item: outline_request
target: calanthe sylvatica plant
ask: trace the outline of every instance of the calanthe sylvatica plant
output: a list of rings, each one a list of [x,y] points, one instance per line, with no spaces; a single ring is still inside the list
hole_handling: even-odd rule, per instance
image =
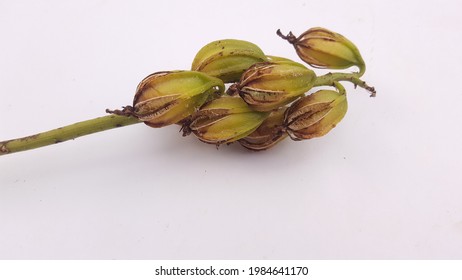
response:
[[[319,76],[305,65],[285,58],[265,54],[257,45],[246,41],[230,39],[219,40],[209,43],[200,50],[194,59],[190,70],[156,72],[143,79],[137,87],[132,105],[126,106],[119,110],[106,110],[108,115],[25,137],[0,142],[0,156],[62,142],[86,135],[110,129],[143,122],[149,126],[157,128],[174,124],[180,125],[184,136],[193,134],[201,141],[216,145],[238,142],[245,148],[256,151],[266,150],[285,139],[300,140],[309,139],[325,135],[340,122],[347,112],[347,95],[345,89],[340,82],[349,82],[370,92],[371,96],[375,96],[375,89],[366,84],[361,78],[367,69],[358,49],[350,40],[339,34],[320,27],[310,29],[297,37],[290,32],[285,36],[279,29],[277,33],[280,37],[292,44],[301,60],[313,68],[319,68],[341,70],[356,66],[360,71],[351,73],[337,72]],[[227,91],[224,84],[229,84]]]

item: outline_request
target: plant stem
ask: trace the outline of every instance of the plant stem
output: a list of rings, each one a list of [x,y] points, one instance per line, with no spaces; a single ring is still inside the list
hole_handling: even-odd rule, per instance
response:
[[[359,78],[357,73],[328,73],[328,74],[321,76],[317,77],[315,82],[314,87],[321,86],[335,86],[335,82],[344,81],[348,81],[352,83],[356,86],[358,86],[367,90],[370,92],[370,97],[374,97],[376,96],[376,92],[375,88],[370,86],[364,81]]]
[[[137,118],[117,115],[107,115],[109,116],[100,117],[80,122],[48,131],[25,137],[0,142],[0,156],[7,154],[28,150],[59,143],[86,135],[103,131],[124,126],[135,124],[140,122]]]

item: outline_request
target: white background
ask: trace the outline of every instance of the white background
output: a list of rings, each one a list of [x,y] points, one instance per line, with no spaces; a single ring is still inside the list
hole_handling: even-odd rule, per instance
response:
[[[457,1],[234,1],[0,1],[0,140],[27,135],[103,115],[105,109],[131,104],[136,84],[149,73],[163,70],[188,69],[196,52],[209,41],[226,38],[249,40],[257,44],[268,54],[297,58],[293,48],[274,34],[278,28],[298,34],[311,27],[322,26],[345,35],[359,47],[368,67],[364,79],[377,88],[378,96],[372,100],[364,90],[349,86],[349,112],[342,122],[326,137],[302,142],[284,141],[271,150],[258,153],[249,152],[236,144],[218,148],[202,143],[193,137],[181,137],[177,126],[153,129],[141,124],[96,134],[54,146],[0,157],[0,259],[356,259],[445,259],[462,258],[462,178],[460,66],[462,62],[461,4]]]

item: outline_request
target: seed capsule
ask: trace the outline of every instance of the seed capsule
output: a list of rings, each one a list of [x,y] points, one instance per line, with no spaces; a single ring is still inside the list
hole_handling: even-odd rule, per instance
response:
[[[286,36],[283,35],[280,30],[276,31],[278,35],[293,45],[299,57],[304,61],[310,65],[317,68],[344,69],[354,66],[360,67],[360,77],[365,71],[365,64],[358,49],[350,40],[339,34],[323,28],[318,27],[316,28],[312,28],[302,34],[297,38],[291,32]]]
[[[239,40],[227,39],[212,42],[203,47],[197,54],[192,64],[192,70],[206,73],[211,76],[216,77],[222,80],[226,83],[237,82],[244,71],[254,64],[259,62],[263,62],[268,60],[262,50],[256,45],[250,42]]]
[[[302,98],[293,103],[286,112],[285,119],[285,124],[287,132],[293,140],[297,140],[310,139],[316,137],[320,137],[326,134],[340,122],[346,113],[348,107],[345,93],[343,93],[331,90],[321,90]]]
[[[274,56],[269,55],[267,56],[268,62],[294,62],[294,61],[284,57]]]
[[[214,94],[219,94],[224,92],[224,85],[222,81],[218,79],[199,72],[191,71],[173,71],[171,72],[158,72],[150,75],[141,81],[137,89],[133,103],[132,114],[148,125],[154,127],[160,127],[179,122],[193,113],[209,99]]]
[[[284,114],[287,108],[288,107],[282,107],[277,110],[272,112],[268,117],[256,130],[246,137],[239,140],[239,143],[246,148],[255,151],[259,151],[268,149],[272,147],[284,139],[288,136],[284,128]]]
[[[238,140],[250,134],[257,129],[269,114],[260,112],[253,111],[240,97],[224,95],[206,104],[197,112],[191,118],[188,125],[183,126],[184,136],[192,132],[202,141],[207,143],[219,145],[225,143],[230,143]]]
[[[246,71],[244,73],[239,83],[236,87],[239,94],[255,111],[271,111],[287,104],[293,101],[311,89],[316,77],[315,73],[301,64],[290,61],[275,61],[255,64]]]

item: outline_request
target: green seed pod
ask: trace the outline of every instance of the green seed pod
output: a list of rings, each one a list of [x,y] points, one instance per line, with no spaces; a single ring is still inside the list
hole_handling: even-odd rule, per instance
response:
[[[287,137],[289,135],[285,132],[284,125],[284,117],[287,107],[282,107],[277,110],[271,112],[270,114],[260,126],[256,130],[246,137],[239,140],[239,143],[246,148],[255,151],[260,151],[268,149],[272,147]]]
[[[260,112],[253,111],[240,97],[223,95],[219,98],[213,100],[205,105],[191,117],[188,124],[183,127],[184,136],[192,132],[202,141],[207,143],[219,145],[225,143],[230,143],[238,140],[250,134],[257,129],[269,114]]]
[[[292,104],[286,112],[285,117],[285,121],[286,131],[293,140],[297,140],[310,139],[316,137],[320,137],[326,134],[342,120],[347,111],[347,101],[345,92],[339,92],[331,90],[320,90],[308,96],[303,97]]]
[[[206,73],[211,76],[219,78],[226,83],[237,82],[240,78],[243,72],[255,63],[267,61],[266,57],[262,50],[256,45],[250,42],[239,40],[227,39],[212,42],[203,47],[196,55],[192,64],[192,70]]]
[[[256,64],[249,68],[243,75],[239,83],[236,87],[239,94],[254,110],[261,111],[270,111],[290,103],[311,89],[315,80],[316,76],[314,72],[303,65],[295,62],[287,61],[276,61]]]
[[[268,62],[294,62],[293,60],[283,57],[269,55],[267,56]]]
[[[224,85],[221,80],[207,75],[203,73],[192,71],[173,71],[171,72],[158,72],[150,75],[141,81],[137,89],[133,102],[132,115],[143,121],[148,125],[154,127],[160,127],[180,122],[180,121],[194,113],[201,106],[214,94],[222,94],[224,91]]]
[[[361,55],[358,49],[350,40],[339,34],[323,28],[318,27],[316,28],[312,28],[302,34],[297,38],[291,32],[286,36],[283,35],[280,30],[276,31],[278,35],[293,45],[299,57],[304,61],[310,65],[317,68],[344,69],[354,66],[360,67],[360,77],[365,71],[365,64]]]

